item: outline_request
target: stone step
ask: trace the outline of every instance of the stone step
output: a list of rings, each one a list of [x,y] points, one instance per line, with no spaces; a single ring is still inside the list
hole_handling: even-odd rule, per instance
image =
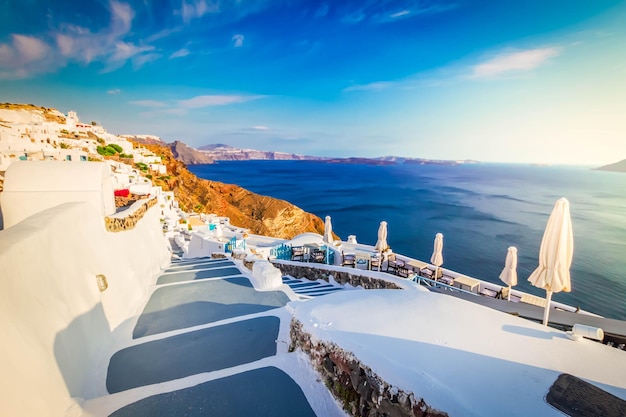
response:
[[[154,384],[201,373],[223,369],[255,361],[276,354],[276,340],[278,336],[280,321],[276,316],[264,316],[185,333],[128,347],[117,352],[110,358],[107,375],[106,386],[109,393],[114,393],[137,387]]]
[[[110,417],[203,416],[237,417],[244,416],[267,417],[316,417],[301,389],[286,373],[274,367],[265,367],[207,382],[188,388],[145,398],[122,408],[113,413]]]
[[[266,311],[286,305],[289,301],[288,296],[282,291],[266,291],[260,292],[255,290],[248,279],[243,276],[223,279],[198,281],[194,281],[180,285],[173,285],[156,288],[137,322],[133,334],[134,339],[169,331],[183,329],[198,325],[207,324],[226,319]]]

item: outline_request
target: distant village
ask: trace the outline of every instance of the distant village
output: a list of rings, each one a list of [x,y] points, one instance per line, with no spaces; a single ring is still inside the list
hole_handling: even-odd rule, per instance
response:
[[[115,171],[125,170],[117,161],[131,166],[138,164],[158,175],[167,175],[166,165],[161,164],[161,158],[149,151],[132,143],[124,136],[118,136],[110,133],[102,126],[95,122],[87,123],[81,122],[75,110],[64,114],[54,109],[48,109],[24,105],[0,105],[0,187],[5,172],[11,163],[21,160],[37,161],[49,160],[66,161],[76,163],[93,160],[102,161],[108,156]],[[136,169],[131,171],[125,176],[115,176],[122,182],[127,181],[127,184],[115,184],[116,188],[128,187],[139,181],[140,174]],[[152,139],[159,139],[155,137],[148,137]]]

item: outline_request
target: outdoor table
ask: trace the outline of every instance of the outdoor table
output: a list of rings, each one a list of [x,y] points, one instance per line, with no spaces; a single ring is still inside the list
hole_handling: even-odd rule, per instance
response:
[[[412,260],[406,263],[409,266],[416,272],[417,272],[420,276],[422,271],[426,269],[429,265],[430,264],[417,260]]]
[[[468,291],[477,293],[480,285],[480,281],[476,279],[468,277],[464,275],[459,275],[455,277],[454,278],[454,284],[458,283],[461,290],[464,286],[468,287]]]

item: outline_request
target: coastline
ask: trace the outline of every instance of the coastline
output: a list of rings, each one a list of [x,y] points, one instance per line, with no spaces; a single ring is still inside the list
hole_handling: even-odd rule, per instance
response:
[[[290,201],[321,217],[331,215],[335,232],[344,239],[349,235],[356,235],[359,242],[375,244],[378,224],[382,219],[389,222],[389,244],[396,251],[418,259],[428,259],[432,250],[432,237],[439,232],[445,233],[444,267],[497,284],[508,246],[516,246],[520,252],[519,270],[521,290],[539,296],[543,295],[524,280],[536,266],[538,250],[546,218],[555,197],[565,195],[570,199],[574,218],[575,254],[572,269],[574,288],[572,293],[556,294],[556,300],[613,318],[626,318],[626,310],[616,295],[626,290],[625,262],[619,254],[626,246],[623,236],[626,232],[626,200],[618,191],[626,186],[626,177],[592,170],[585,166],[576,167],[568,166],[534,167],[523,164],[488,164],[441,167],[436,166],[394,167],[351,165],[326,165],[314,163],[255,161],[219,163],[211,167],[203,174],[201,165],[189,168],[199,176],[221,180],[228,179],[254,191]]]

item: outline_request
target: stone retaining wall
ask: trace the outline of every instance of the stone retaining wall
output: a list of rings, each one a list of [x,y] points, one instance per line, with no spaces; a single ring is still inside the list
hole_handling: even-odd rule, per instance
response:
[[[157,203],[157,198],[155,197],[141,203],[137,202],[127,210],[129,214],[123,217],[105,217],[105,227],[108,232],[118,232],[133,229],[140,219],[141,220],[146,212]],[[135,207],[134,211],[131,209]]]
[[[329,282],[329,276],[333,277],[335,281],[341,284],[349,284],[353,286],[360,286],[366,289],[401,289],[399,286],[392,282],[381,279],[363,275],[356,273],[357,269],[344,268],[346,271],[341,271],[325,269],[321,266],[317,266],[311,263],[293,264],[288,264],[274,261],[272,264],[279,269],[284,275],[288,275],[297,278],[306,278],[310,280],[316,280],[321,279]]]
[[[291,341],[290,352],[298,348],[308,354],[315,368],[328,388],[338,400],[342,402],[345,410],[353,416],[370,417],[448,417],[447,413],[429,407],[422,399],[389,384],[383,380],[368,367],[363,364],[350,353],[343,350],[333,343],[321,341],[313,342],[310,334],[303,330],[302,323],[292,318],[290,331]]]

